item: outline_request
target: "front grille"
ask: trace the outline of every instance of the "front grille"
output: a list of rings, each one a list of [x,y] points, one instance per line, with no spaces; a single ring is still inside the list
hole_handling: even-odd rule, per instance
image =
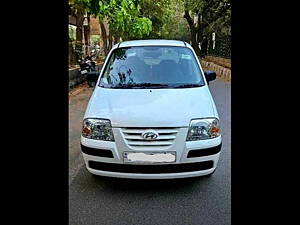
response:
[[[88,163],[90,168],[92,169],[104,171],[115,172],[128,173],[149,174],[153,174],[174,173],[189,172],[205,170],[213,168],[213,161],[206,161],[194,163],[175,164],[171,164],[149,165],[138,165],[126,164],[106,163],[93,161],[89,161]]]
[[[168,148],[173,144],[176,138],[176,136],[179,130],[179,128],[121,128],[124,139],[127,144],[134,149],[145,150],[150,149],[148,150],[152,150]],[[142,136],[143,133],[148,130],[153,130],[159,134],[158,138],[154,140],[145,140]]]

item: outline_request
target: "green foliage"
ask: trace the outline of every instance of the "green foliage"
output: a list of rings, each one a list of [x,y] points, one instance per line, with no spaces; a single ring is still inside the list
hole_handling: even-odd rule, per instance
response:
[[[108,18],[109,27],[110,31],[115,35],[120,36],[125,40],[132,39],[137,39],[142,38],[146,36],[151,32],[152,28],[152,23],[150,19],[142,16],[140,12],[140,7],[137,1],[131,0],[79,0],[85,3],[84,4],[88,12],[99,17],[102,21],[104,18]]]
[[[69,0],[69,10],[85,10],[87,8],[87,4],[86,0]]]
[[[93,44],[101,42],[100,41],[100,35],[92,35],[90,36],[91,40],[91,41]]]
[[[134,39],[138,39],[142,38],[150,33],[152,29],[152,23],[150,19],[145,17],[140,16],[140,6],[138,5],[136,6],[133,1],[129,0],[123,0],[119,1],[113,0],[111,1],[115,3],[112,7],[110,23],[109,22],[110,27],[113,31],[117,33],[125,40]]]
[[[152,21],[152,31],[149,35],[148,37],[151,38],[161,38],[162,36],[163,28],[165,24],[169,23],[170,15],[174,14],[174,10],[170,4],[172,0],[154,0],[156,1],[150,0],[141,0],[140,4],[141,6],[141,11],[142,15],[148,18]]]
[[[69,25],[69,41],[71,41],[71,42],[76,40],[76,27]]]
[[[75,51],[76,59],[79,60],[77,59],[82,59],[84,55],[84,50],[83,52],[82,44],[80,43],[76,43],[75,46]]]
[[[204,26],[204,33],[209,34],[215,32],[223,36],[230,35],[231,27],[231,0],[209,0],[211,1],[203,0],[183,0],[185,5],[185,9],[189,10],[192,16],[202,15],[202,26]]]
[[[100,20],[107,19],[109,24],[109,31],[115,36],[122,37],[123,40],[153,38],[176,39],[188,41],[191,40],[190,28],[186,20],[183,16],[186,10],[189,12],[192,19],[196,16],[201,16],[201,26],[195,29],[199,32],[200,28],[204,30],[198,33],[200,35],[204,34],[209,35],[214,32],[219,36],[229,36],[231,27],[231,0],[69,0],[69,4],[83,8],[89,13],[93,15],[99,16]]]
[[[189,23],[190,28],[193,32],[194,40],[197,40],[192,47],[197,48],[197,43],[202,41],[203,34],[204,35],[208,36],[210,43],[212,43],[211,36],[213,32],[216,34],[215,48],[209,43],[209,54],[224,57],[231,57],[231,0],[210,0],[209,1],[203,0],[184,0],[185,13],[185,17]],[[197,24],[196,26],[194,18],[196,18]]]
[[[174,0],[170,0],[169,7],[170,12],[169,15],[162,28],[161,37],[165,39],[171,39],[187,41],[190,40],[190,35],[187,21],[183,18],[184,7],[183,2],[184,1]]]

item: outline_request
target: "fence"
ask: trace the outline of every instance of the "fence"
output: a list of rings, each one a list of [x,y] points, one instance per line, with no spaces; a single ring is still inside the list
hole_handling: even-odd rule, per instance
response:
[[[208,48],[208,55],[203,59],[201,59],[201,63],[205,70],[212,70],[216,72],[218,77],[225,80],[225,81],[230,82],[231,80],[231,40],[230,36],[224,37],[216,36],[214,49],[213,46],[212,41],[210,40]]]
[[[215,43],[215,48],[213,48],[213,46],[212,41],[210,41],[208,49],[208,55],[213,56],[215,56],[225,58],[231,58],[231,38],[230,36],[224,37],[216,36]]]

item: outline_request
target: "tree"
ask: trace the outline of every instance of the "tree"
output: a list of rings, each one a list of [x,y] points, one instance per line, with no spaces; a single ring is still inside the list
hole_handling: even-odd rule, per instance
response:
[[[82,50],[83,32],[83,26],[85,11],[85,5],[84,5],[82,0],[69,0],[69,15],[71,15],[75,17],[76,19],[76,39],[75,44],[76,60],[78,61],[82,56]]]
[[[118,41],[121,37],[123,40],[138,39],[148,36],[152,29],[152,24],[151,20],[141,15],[139,1],[135,0],[82,0],[87,8],[89,13],[99,17],[100,27],[104,46],[103,46],[106,56],[112,45],[112,38]],[[109,33],[108,35],[105,26],[103,22],[105,19],[108,21],[109,27]]]
[[[230,26],[230,21],[231,7],[230,0],[184,0],[184,17],[187,21],[189,25],[192,45],[197,55],[201,55],[201,53],[198,44],[202,41],[204,33],[208,33],[215,29],[220,29],[224,25]],[[194,19],[191,17],[194,16]]]
[[[138,39],[144,38],[146,36],[151,32],[152,28],[152,23],[150,19],[145,17],[141,15],[140,11],[141,7],[138,3],[140,1],[126,0],[111,0],[109,8],[109,26],[112,31],[120,36],[125,40]]]
[[[85,51],[87,52],[85,52],[87,55],[89,50],[87,46],[91,45],[90,44],[90,16],[88,12],[87,15],[87,24],[86,26],[82,26],[84,27],[84,31],[85,43],[87,45]]]
[[[183,18],[184,6],[183,1],[181,0],[169,0],[169,11],[170,11],[166,21],[164,23],[162,27],[161,37],[165,39],[173,39],[177,40],[188,41],[190,40],[190,36],[187,21]]]
[[[170,18],[174,12],[176,10],[172,9],[171,1],[173,0],[155,0],[157,1],[149,0],[142,0],[140,1],[141,9],[141,14],[145,17],[149,18],[152,22],[152,30],[148,37],[146,38],[162,38],[164,27],[167,24],[169,24]]]
[[[69,26],[69,41],[68,45],[69,51],[69,65],[73,65],[76,64],[76,55],[73,47],[73,43],[76,39],[76,33],[75,29],[71,26]]]

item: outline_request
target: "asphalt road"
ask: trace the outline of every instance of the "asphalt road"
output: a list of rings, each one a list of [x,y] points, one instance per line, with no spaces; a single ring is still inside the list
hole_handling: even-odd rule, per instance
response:
[[[218,166],[216,172],[209,178],[194,178],[171,180],[142,180],[122,179],[99,177],[92,176],[85,168],[80,152],[79,146],[81,122],[86,106],[92,91],[91,89],[87,89],[70,99],[69,112],[69,122],[70,126],[69,137],[69,178],[69,224],[73,225],[82,224],[89,225],[96,224],[115,225],[128,224],[133,225],[142,224],[157,225],[155,224],[205,225],[227,225],[231,224],[231,102],[230,98],[231,90],[231,85],[220,80],[216,80],[209,85],[219,113],[223,136],[223,146]]]

